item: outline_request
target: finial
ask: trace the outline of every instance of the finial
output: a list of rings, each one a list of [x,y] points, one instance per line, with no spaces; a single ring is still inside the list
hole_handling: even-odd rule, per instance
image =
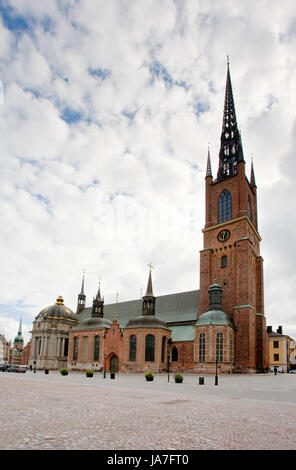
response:
[[[153,267],[151,262],[151,260],[149,265],[148,263],[148,267],[151,269],[149,270],[153,269]]]
[[[229,55],[227,55],[227,66],[229,66]]]

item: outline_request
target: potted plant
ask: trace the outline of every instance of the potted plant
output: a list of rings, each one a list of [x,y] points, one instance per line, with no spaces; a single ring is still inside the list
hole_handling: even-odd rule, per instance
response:
[[[88,370],[87,372],[86,370],[86,377],[93,377],[93,371],[92,370]]]
[[[61,375],[66,376],[64,375],[68,375],[68,369],[65,368],[60,370]]]
[[[180,374],[176,374],[175,376],[174,374],[175,383],[182,383],[183,381],[183,376]]]
[[[154,376],[152,372],[147,372],[145,375],[146,381],[152,381],[154,380]]]

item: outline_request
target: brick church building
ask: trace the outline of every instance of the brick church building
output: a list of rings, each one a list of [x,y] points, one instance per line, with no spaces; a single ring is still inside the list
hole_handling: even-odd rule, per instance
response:
[[[71,370],[98,370],[142,373],[148,371],[157,372],[173,371],[203,373],[215,372],[217,365],[220,372],[240,372],[253,373],[268,367],[268,340],[264,310],[263,283],[263,260],[260,254],[261,238],[258,231],[257,190],[252,162],[250,180],[245,174],[245,162],[241,138],[237,123],[229,67],[228,63],[218,171],[215,180],[212,175],[210,155],[208,151],[205,181],[205,224],[203,230],[203,246],[200,252],[200,289],[191,291],[159,296],[154,296],[151,268],[149,274],[146,293],[141,299],[105,305],[99,288],[91,306],[86,308],[86,297],[84,291],[84,276],[75,314],[65,305],[61,296],[55,304],[42,310],[33,322],[32,341],[29,363],[38,368],[58,368],[67,366]]]
[[[258,231],[257,204],[257,190],[252,162],[250,180],[245,174],[245,162],[241,138],[237,123],[229,67],[228,63],[218,174],[213,178],[209,151],[208,156],[205,181],[205,219],[203,247],[200,252],[200,289],[155,297],[153,290],[151,268],[149,274],[146,293],[142,299],[105,305],[99,289],[91,307],[86,307],[86,297],[84,293],[84,277],[78,300],[76,315],[79,323],[69,330],[68,368],[82,370],[88,369],[127,372],[166,372],[170,366],[170,371],[214,373],[217,363],[220,372],[241,372],[254,373],[268,366],[268,341],[264,311],[263,282],[263,260],[260,254],[261,238]]]

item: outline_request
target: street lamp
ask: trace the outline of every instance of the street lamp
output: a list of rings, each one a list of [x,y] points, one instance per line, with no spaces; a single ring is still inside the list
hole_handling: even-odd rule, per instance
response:
[[[167,361],[168,377],[168,381],[169,383],[170,375],[170,356],[169,347],[172,343],[172,339],[170,338],[168,339],[167,354]]]
[[[106,359],[107,355],[105,353],[104,356],[104,369],[103,378],[106,378]]]
[[[215,381],[215,385],[218,385],[218,358],[216,358],[216,370]]]

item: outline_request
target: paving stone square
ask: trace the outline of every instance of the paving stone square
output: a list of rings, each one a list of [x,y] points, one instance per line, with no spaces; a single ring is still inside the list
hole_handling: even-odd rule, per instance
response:
[[[1,425],[0,446],[2,450],[194,450],[292,450],[296,448],[296,374],[260,375],[220,375],[217,387],[213,375],[204,375],[204,385],[199,385],[199,376],[185,374],[183,384],[175,384],[172,374],[168,383],[168,375],[156,375],[153,382],[146,382],[144,375],[116,374],[115,379],[110,379],[110,373],[105,379],[101,373],[97,373],[90,379],[84,373],[70,372],[68,376],[63,376],[57,371],[50,371],[47,376],[43,371],[32,372],[28,371],[24,374],[0,373],[1,413]]]

